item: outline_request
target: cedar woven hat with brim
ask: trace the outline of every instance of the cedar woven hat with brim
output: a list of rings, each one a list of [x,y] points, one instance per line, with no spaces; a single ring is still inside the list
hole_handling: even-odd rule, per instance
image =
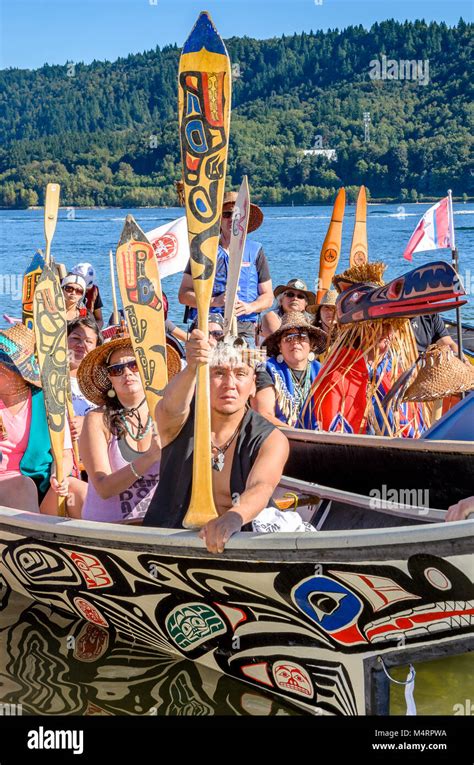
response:
[[[289,290],[293,290],[304,293],[307,299],[308,305],[314,304],[316,299],[315,293],[307,289],[307,285],[303,280],[296,278],[290,279],[286,285],[279,285],[275,288],[274,292],[274,296],[277,297],[281,294]]]
[[[264,217],[262,210],[255,204],[251,203],[250,206],[249,219],[248,224],[247,233],[251,233],[260,227],[263,221]],[[232,191],[230,192],[225,192],[223,202],[222,211],[233,208],[236,202],[238,194],[237,192]]]
[[[328,290],[324,295],[320,303],[315,303],[307,306],[306,310],[308,313],[315,314],[321,307],[326,306],[335,308],[338,296],[338,292],[335,290]]]
[[[284,314],[280,328],[267,337],[261,345],[266,347],[268,356],[277,356],[280,351],[279,347],[279,343],[283,334],[289,330],[304,330],[308,332],[313,349],[316,353],[320,353],[325,349],[327,341],[327,333],[311,324],[306,319],[302,312],[291,312]]]
[[[110,357],[113,352],[127,348],[133,348],[129,336],[122,336],[109,341],[91,351],[82,361],[77,370],[77,379],[81,391],[88,400],[102,407],[108,400],[107,392],[112,388],[106,368]],[[178,352],[168,344],[166,345],[168,376],[169,380],[181,370],[181,364]]]
[[[408,388],[403,398],[405,401],[426,402],[469,391],[474,389],[474,368],[470,364],[462,362],[453,352],[451,348],[434,345],[428,348],[426,352],[422,354],[421,367],[414,381]]]
[[[0,330],[0,362],[19,375],[28,383],[39,388],[41,387],[40,372],[37,360],[35,354],[35,333],[20,322],[8,328]]]

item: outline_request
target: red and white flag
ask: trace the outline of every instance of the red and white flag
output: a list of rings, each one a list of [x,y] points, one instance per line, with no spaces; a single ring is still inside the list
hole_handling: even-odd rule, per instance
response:
[[[449,197],[446,197],[426,211],[411,237],[403,254],[404,258],[412,262],[413,253],[441,248],[449,248],[454,249],[454,241],[452,215],[450,201]]]
[[[185,215],[175,220],[167,223],[154,229],[146,234],[147,238],[153,247],[157,260],[161,280],[170,275],[184,271],[190,256],[187,222]]]

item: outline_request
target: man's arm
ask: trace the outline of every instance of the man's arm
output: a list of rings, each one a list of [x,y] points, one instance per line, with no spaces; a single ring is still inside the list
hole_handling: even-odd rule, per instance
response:
[[[245,490],[239,498],[237,503],[220,517],[209,522],[201,529],[199,536],[204,539],[209,552],[218,553],[223,552],[226,543],[234,533],[240,530],[242,526],[254,519],[268,504],[281,478],[282,473],[289,454],[289,444],[286,435],[275,429],[263,443],[247,480]]]
[[[258,286],[259,297],[255,300],[249,303],[245,303],[239,300],[236,300],[235,305],[235,313],[237,317],[251,313],[260,313],[270,307],[273,303],[274,297],[272,287],[272,280],[267,280],[269,281],[259,283]]]
[[[259,390],[258,391],[251,401],[252,408],[268,420],[273,424],[279,427],[283,427],[287,425],[284,423],[275,416],[276,395],[274,386],[270,386]]]
[[[178,294],[178,299],[181,304],[196,308],[197,304],[194,289],[192,275],[184,272]],[[211,298],[210,307],[213,308],[223,307],[225,304],[225,292],[217,296]]]
[[[186,344],[186,357],[187,365],[183,370],[173,377],[166,387],[163,397],[158,404],[155,411],[158,428],[163,448],[177,437],[189,416],[191,403],[195,393],[196,375],[196,369],[199,364],[209,362],[210,347],[201,330],[193,330]]]

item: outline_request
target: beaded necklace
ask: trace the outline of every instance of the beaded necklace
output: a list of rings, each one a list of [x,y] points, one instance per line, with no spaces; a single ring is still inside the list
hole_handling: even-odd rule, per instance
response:
[[[119,418],[129,436],[136,442],[143,440],[150,430],[152,426],[152,419],[149,413],[145,425],[142,425],[139,409],[145,401],[145,397],[140,404],[136,407],[129,408],[123,407],[119,415]],[[131,417],[132,419],[136,419],[137,429],[137,433],[134,434],[126,417]]]

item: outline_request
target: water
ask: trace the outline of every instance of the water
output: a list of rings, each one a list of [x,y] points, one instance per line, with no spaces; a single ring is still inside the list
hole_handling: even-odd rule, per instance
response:
[[[104,316],[108,319],[112,307],[110,284],[108,251],[115,251],[127,213],[131,212],[144,230],[148,231],[183,214],[183,208],[122,210],[118,209],[68,209],[60,210],[52,250],[53,258],[71,268],[76,262],[89,261],[95,266],[105,307]],[[303,278],[312,289],[318,275],[320,250],[330,220],[331,206],[317,207],[264,207],[265,219],[261,228],[251,236],[262,243],[269,262],[274,287],[293,277]],[[0,210],[0,314],[21,315],[21,277],[36,249],[44,248],[43,209],[18,211]],[[368,207],[369,260],[383,260],[387,265],[386,279],[390,279],[409,270],[411,265],[402,258],[402,253],[418,221],[430,204],[385,205],[379,204]],[[467,291],[472,294],[474,282],[474,204],[455,204],[455,235],[460,259],[460,272]],[[163,286],[170,301],[170,318],[177,323],[182,322],[183,308],[176,300],[182,275],[178,274],[164,279]],[[342,251],[338,272],[348,267],[348,257],[352,236],[355,206],[347,206],[344,220]],[[451,254],[448,249],[414,255],[413,267],[429,260],[443,259],[450,262]],[[474,322],[474,297],[469,293],[469,304],[463,308],[463,320]]]

